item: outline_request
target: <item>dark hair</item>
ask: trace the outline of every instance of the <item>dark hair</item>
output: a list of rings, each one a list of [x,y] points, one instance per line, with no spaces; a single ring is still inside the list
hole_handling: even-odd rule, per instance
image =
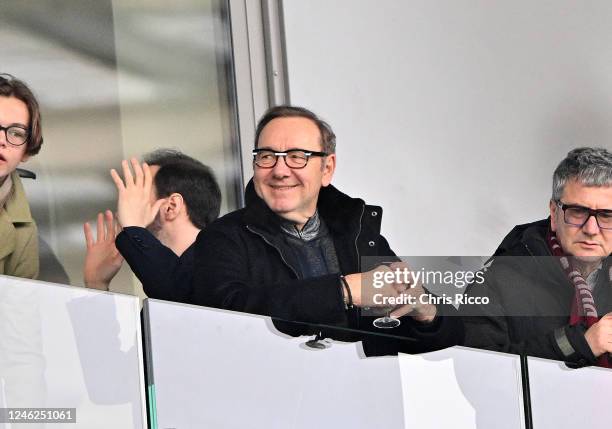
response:
[[[314,113],[306,108],[287,105],[281,105],[270,108],[266,111],[258,123],[255,135],[255,148],[257,148],[260,135],[263,130],[268,123],[277,118],[296,117],[305,118],[314,122],[318,128],[320,132],[321,139],[320,139],[322,150],[329,154],[335,153],[336,145],[336,137],[330,125],[321,119]]]
[[[566,183],[571,180],[577,180],[582,184],[586,186],[612,186],[612,153],[603,148],[584,147],[571,150],[557,167],[553,175],[552,199],[558,201],[561,199]]]
[[[158,198],[163,198],[175,193],[181,194],[185,202],[189,219],[197,228],[202,229],[213,221],[219,216],[221,200],[221,192],[212,170],[201,162],[176,150],[166,149],[159,149],[144,156],[143,160],[150,165],[156,165],[160,167],[154,178],[154,182]]]
[[[41,118],[39,105],[33,93],[24,82],[15,78],[11,75],[2,73],[0,76],[0,96],[10,97],[14,97],[22,101],[27,107],[29,114],[28,141],[27,139],[25,153],[28,155],[35,155],[39,152],[43,142]]]

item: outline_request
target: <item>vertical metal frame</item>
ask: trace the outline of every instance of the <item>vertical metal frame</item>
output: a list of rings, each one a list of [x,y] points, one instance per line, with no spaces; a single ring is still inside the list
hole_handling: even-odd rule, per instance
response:
[[[262,7],[264,30],[264,37],[267,71],[268,93],[269,101],[271,106],[285,104],[289,103],[289,97],[287,73],[287,68],[283,12],[283,7],[282,0],[263,0]]]
[[[280,0],[228,0],[229,4],[235,78],[235,83],[243,178],[245,185],[253,175],[251,160],[257,121],[270,106],[288,103],[289,98],[286,75],[286,63],[282,14],[282,4]]]
[[[213,3],[213,10],[215,38],[215,45],[221,45],[229,48],[231,60],[227,60],[227,51],[220,49],[216,51],[219,82],[219,94],[220,100],[226,100],[229,117],[228,129],[224,130],[227,140],[231,142],[230,147],[226,149],[226,153],[230,155],[232,162],[231,168],[226,169],[226,178],[228,185],[228,199],[239,208],[244,206],[244,179],[242,173],[243,160],[241,152],[237,98],[233,49],[229,5],[228,0]]]

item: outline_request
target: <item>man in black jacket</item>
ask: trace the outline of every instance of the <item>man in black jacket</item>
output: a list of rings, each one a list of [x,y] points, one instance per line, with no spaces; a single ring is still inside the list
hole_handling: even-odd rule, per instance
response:
[[[144,156],[142,165],[135,159],[130,160],[133,174],[126,159],[122,162],[123,180],[114,169],[111,173],[118,191],[118,220],[124,229],[117,235],[112,213],[107,210],[105,214],[98,214],[96,241],[88,224],[84,224],[87,246],[87,252],[84,271],[85,283],[89,287],[107,290],[110,282],[120,268],[124,258],[141,283],[147,296],[153,298],[184,302],[190,297],[193,275],[194,243],[200,231],[219,216],[221,197],[219,187],[211,170],[200,162],[178,151],[161,148]]]
[[[466,339],[464,345],[564,361],[579,365],[596,364],[609,367],[608,354],[612,349],[612,260],[609,256],[612,252],[612,154],[605,149],[581,148],[570,151],[554,172],[549,219],[515,227],[501,243],[486,271],[484,284],[472,284],[466,293],[472,296],[485,296],[490,302],[477,306],[464,305],[460,309],[465,316]]]
[[[280,319],[372,331],[372,317],[362,317],[362,308],[375,306],[368,280],[372,278],[373,270],[386,271],[402,266],[398,261],[387,266],[375,266],[367,257],[385,257],[388,262],[397,261],[385,238],[380,235],[382,208],[366,205],[362,200],[345,195],[330,184],[336,167],[335,136],[328,124],[306,109],[289,106],[279,106],[271,109],[260,120],[256,132],[253,166],[254,172],[252,184],[247,188],[246,207],[220,218],[201,233],[196,242],[196,263],[192,303],[208,306],[273,316]],[[461,340],[462,330],[456,318],[442,317],[435,305],[421,303],[413,303],[385,308],[402,320],[399,327],[377,332],[417,339],[408,347],[408,351],[425,351],[454,344]],[[421,286],[397,281],[377,291],[386,297],[419,296],[427,293]],[[312,331],[298,329],[291,334],[304,334]]]

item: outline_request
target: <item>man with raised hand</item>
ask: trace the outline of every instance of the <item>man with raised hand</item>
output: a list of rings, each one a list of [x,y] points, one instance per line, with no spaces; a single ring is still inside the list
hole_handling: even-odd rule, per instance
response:
[[[220,218],[206,229],[197,240],[193,303],[208,306],[273,316],[280,319],[345,327],[419,339],[413,342],[403,351],[416,352],[449,346],[461,340],[461,327],[450,317],[442,317],[435,305],[417,303],[385,307],[402,321],[397,328],[378,330],[372,326],[373,317],[364,317],[362,308],[378,306],[373,302],[371,286],[374,270],[393,270],[395,266],[366,266],[375,256],[378,261],[399,261],[380,232],[382,208],[366,205],[363,200],[349,197],[331,185],[336,165],[335,136],[330,126],[308,109],[290,106],[277,106],[267,111],[258,123],[253,154],[254,177],[246,192],[246,207]],[[396,280],[375,291],[392,299],[406,294],[417,297],[428,293],[420,286]],[[308,329],[298,329],[291,334],[307,333]]]
[[[579,148],[569,152],[556,169],[553,176],[552,197],[549,202],[550,218],[515,227],[505,238],[493,256],[491,265],[486,270],[484,284],[472,284],[467,291],[468,295],[486,297],[489,303],[459,308],[465,316],[466,339],[464,345],[564,361],[579,365],[596,364],[610,367],[609,354],[612,350],[612,228],[612,153],[602,148]]]
[[[194,243],[201,230],[219,215],[221,196],[219,187],[210,169],[198,161],[175,150],[158,150],[145,156],[142,164],[135,159],[122,161],[123,179],[115,169],[111,170],[111,175],[118,191],[118,204],[117,219],[123,230],[115,226],[111,211],[98,215],[97,226],[97,240],[93,239],[91,228],[87,223],[84,227],[87,245],[87,255],[85,265],[85,283],[90,287],[107,290],[110,282],[121,266],[122,258],[126,259],[132,270],[142,283],[144,291],[149,297],[182,302],[191,297],[191,284],[193,276]]]

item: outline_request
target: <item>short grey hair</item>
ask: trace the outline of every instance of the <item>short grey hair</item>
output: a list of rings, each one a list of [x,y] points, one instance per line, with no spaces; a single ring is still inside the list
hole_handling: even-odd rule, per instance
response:
[[[612,186],[612,153],[603,148],[582,147],[573,150],[568,153],[566,158],[558,165],[553,175],[552,199],[558,202],[561,198],[566,184],[572,180],[576,180],[580,183],[586,186],[602,187],[603,186]]]
[[[272,107],[266,111],[258,123],[255,135],[255,149],[258,145],[260,136],[263,130],[268,123],[277,118],[295,117],[308,119],[314,122],[318,128],[320,133],[320,141],[323,152],[330,154],[336,153],[336,137],[330,125],[313,112],[303,107],[288,105],[280,105]]]

